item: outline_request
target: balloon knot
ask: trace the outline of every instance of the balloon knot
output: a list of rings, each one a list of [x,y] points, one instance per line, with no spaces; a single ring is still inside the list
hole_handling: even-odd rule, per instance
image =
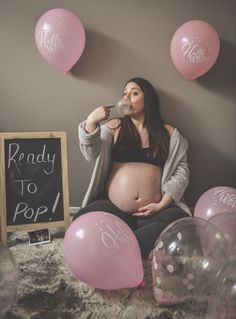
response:
[[[138,287],[141,288],[145,286],[144,279],[143,279],[139,285]]]

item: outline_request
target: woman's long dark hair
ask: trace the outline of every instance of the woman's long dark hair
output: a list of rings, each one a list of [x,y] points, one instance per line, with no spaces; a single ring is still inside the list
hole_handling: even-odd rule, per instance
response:
[[[169,147],[169,142],[170,140],[168,132],[165,127],[160,113],[159,102],[158,97],[156,91],[150,82],[142,78],[137,77],[128,81],[125,86],[131,82],[135,83],[140,87],[144,94],[145,125],[148,131],[149,135],[149,143],[151,150],[151,156],[159,155],[164,161],[167,159]],[[123,149],[127,149],[135,147],[140,148],[142,147],[141,143],[141,139],[139,134],[137,130],[130,117],[126,116],[121,119],[120,128],[117,140],[113,148]]]

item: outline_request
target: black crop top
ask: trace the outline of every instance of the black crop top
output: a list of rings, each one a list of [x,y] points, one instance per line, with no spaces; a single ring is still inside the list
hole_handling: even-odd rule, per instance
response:
[[[151,147],[145,148],[132,148],[125,150],[117,150],[119,149],[113,147],[111,153],[112,160],[115,162],[141,162],[163,167],[165,163],[163,159],[162,160],[160,156],[156,156],[152,157],[150,154]]]

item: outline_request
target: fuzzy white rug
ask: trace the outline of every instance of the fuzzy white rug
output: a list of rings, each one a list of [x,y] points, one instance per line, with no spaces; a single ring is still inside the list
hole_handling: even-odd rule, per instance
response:
[[[50,243],[32,246],[28,246],[27,235],[23,233],[14,233],[9,238],[9,247],[15,258],[20,270],[20,279],[16,302],[6,316],[6,319],[95,319],[117,318],[128,319],[180,319],[184,318],[189,319],[202,319],[205,317],[206,303],[195,304],[188,302],[178,306],[170,307],[162,307],[158,306],[153,296],[152,285],[152,273],[150,261],[143,261],[145,276],[145,286],[141,288],[125,289],[112,291],[100,290],[95,289],[75,278],[66,265],[63,254],[63,231],[58,231],[51,234],[52,242]]]

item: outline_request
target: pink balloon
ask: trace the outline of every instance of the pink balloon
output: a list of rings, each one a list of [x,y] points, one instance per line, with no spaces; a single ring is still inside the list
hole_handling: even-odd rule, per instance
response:
[[[96,288],[103,289],[117,289],[135,287],[142,283],[144,274],[140,249],[136,238],[133,232],[126,223],[119,218],[109,213],[99,211],[85,214],[76,219],[69,227],[65,235],[64,242],[64,253],[67,264],[73,273],[82,281]]]
[[[220,47],[220,42],[219,37],[217,33],[212,26],[204,21],[198,20],[193,20],[185,23],[177,29],[172,39],[170,48],[171,56],[173,62],[175,66],[182,75],[189,80],[193,80],[199,77],[209,71],[215,63],[217,59],[219,53]]]
[[[41,16],[36,26],[35,33],[35,39],[37,47],[40,53],[47,61],[58,69],[66,73],[73,67],[80,57],[84,49],[85,43],[85,32],[82,24],[76,16],[67,10],[58,8],[59,9],[53,9],[48,11]]]
[[[231,261],[236,260],[236,213],[230,212],[232,213],[226,212],[228,213],[220,213],[213,216],[209,219],[209,222],[213,223],[221,232],[224,236],[228,245],[229,258]]]
[[[235,213],[236,215],[236,189],[230,187],[224,186],[220,186],[222,187],[218,187],[212,188],[205,192],[199,199],[196,204],[194,211],[194,216],[197,217],[204,218],[202,219],[208,220],[213,216],[220,213]]]

